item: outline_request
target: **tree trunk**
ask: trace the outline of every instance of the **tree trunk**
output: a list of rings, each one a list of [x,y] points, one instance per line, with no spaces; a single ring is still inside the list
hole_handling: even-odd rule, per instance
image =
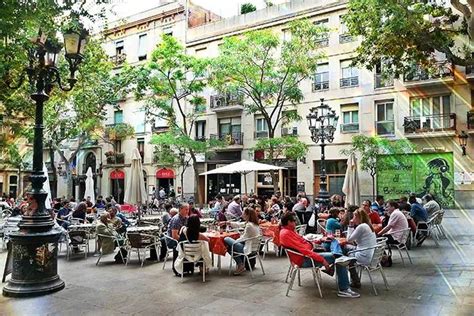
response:
[[[279,192],[279,184],[277,178],[277,173],[273,170],[271,170],[270,173],[272,180],[274,192],[275,194],[278,190]],[[274,164],[274,156],[275,152],[273,146],[270,146],[269,151],[269,164],[272,165]],[[275,131],[271,130],[269,132],[269,138],[272,139],[274,138],[274,132]]]
[[[196,203],[198,198],[199,180],[199,175],[197,165],[197,160],[195,155],[194,152],[191,152],[191,158],[193,163],[194,179],[194,190],[193,194],[194,198],[194,202]]]
[[[372,182],[372,191],[373,201],[375,201],[376,194],[375,181],[375,174],[371,174]]]
[[[182,162],[182,170],[180,176],[181,195],[181,199],[183,202],[184,198],[184,174],[186,169],[184,165],[184,159]]]

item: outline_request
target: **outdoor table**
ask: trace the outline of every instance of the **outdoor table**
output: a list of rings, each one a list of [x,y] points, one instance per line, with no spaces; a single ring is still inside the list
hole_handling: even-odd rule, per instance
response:
[[[206,225],[208,225],[214,222],[216,220],[213,218],[201,218],[200,220],[201,224]]]
[[[237,232],[223,232],[212,231],[208,232],[205,232],[204,235],[209,238],[209,250],[214,254],[218,254],[218,262],[217,264],[219,272],[221,268],[221,256],[225,256],[227,252],[227,247],[224,242],[224,238],[229,237],[233,238],[235,240],[239,238],[240,234]]]
[[[272,237],[272,241],[276,246],[280,246],[279,236],[280,234],[280,227],[278,223],[265,222],[265,223],[258,224],[262,232],[263,236]]]
[[[95,224],[90,224],[87,223],[83,224],[77,224],[69,225],[67,229],[69,231],[81,231],[81,230],[89,232],[95,232],[96,226]]]
[[[162,219],[162,216],[158,215],[148,215],[146,216],[142,216],[140,220],[143,221],[147,222],[160,223]]]
[[[130,233],[137,233],[152,234],[156,235],[159,234],[160,230],[160,227],[155,225],[152,225],[148,226],[133,226],[127,227],[127,232]]]

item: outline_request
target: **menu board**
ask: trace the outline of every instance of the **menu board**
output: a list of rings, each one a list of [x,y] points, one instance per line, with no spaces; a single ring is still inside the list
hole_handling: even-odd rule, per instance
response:
[[[418,154],[392,155],[381,155],[377,157],[377,190],[378,194],[383,195],[385,200],[392,199],[398,199],[402,196],[407,196],[411,193],[415,193],[420,198],[424,195],[430,193],[442,207],[448,208],[454,206],[454,166],[452,153],[422,153]]]

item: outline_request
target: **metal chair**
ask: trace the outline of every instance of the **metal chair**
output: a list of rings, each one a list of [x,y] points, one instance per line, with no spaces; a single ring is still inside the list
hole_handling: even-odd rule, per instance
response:
[[[77,218],[71,217],[69,220],[71,225],[77,225],[84,224],[85,222],[85,220],[81,218]]]
[[[318,219],[317,220],[317,229],[318,233],[326,234],[326,219],[320,219],[322,218]]]
[[[356,261],[356,267],[360,269],[359,275],[361,280],[363,270],[367,271],[372,286],[375,294],[377,297],[378,293],[373,280],[371,273],[378,270],[381,274],[387,291],[389,289],[387,281],[382,267],[381,262],[384,252],[386,246],[386,242],[387,238],[378,238],[378,242],[376,246],[360,249],[355,250],[348,253],[349,255],[354,253],[363,251],[371,249],[374,249],[374,251],[371,262],[366,265]]]
[[[76,231],[68,231],[67,234],[67,250],[66,259],[69,261],[71,248],[74,249],[78,249],[83,248],[84,252],[84,257],[87,258],[87,255],[89,251],[89,241],[88,236],[86,231],[82,230],[78,230]]]
[[[191,262],[194,264],[198,263],[202,263],[203,264],[202,271],[203,282],[205,282],[206,268],[206,264],[203,258],[202,253],[202,243],[207,243],[207,241],[203,241],[199,240],[199,241],[192,242],[186,241],[179,242],[178,247],[182,247],[181,248],[184,253],[184,256],[187,262]],[[181,281],[184,281],[184,273],[181,273]]]
[[[102,251],[101,243],[103,239],[112,239],[114,243],[120,247],[121,247],[126,244],[126,239],[120,237],[115,235],[113,236],[109,235],[97,234],[98,241],[99,255],[96,265],[98,265],[101,259],[104,255]],[[125,265],[125,259],[121,251],[119,251],[121,258]]]
[[[405,230],[391,232],[391,234],[396,233],[402,233],[401,240],[402,241],[397,244],[390,244],[391,249],[392,247],[397,248],[398,251],[403,264],[405,265],[404,259],[401,250],[405,250],[406,253],[409,260],[411,264],[413,264],[412,260],[408,251],[406,244],[409,238],[410,238],[411,228],[406,228],[408,229],[403,229]]]
[[[313,275],[313,279],[318,289],[321,298],[323,298],[321,287],[320,283],[322,282],[321,272],[320,271],[320,267],[317,267],[313,259],[298,252],[292,249],[284,248],[288,259],[290,264],[288,270],[285,281],[286,284],[288,282],[288,278],[291,276],[288,288],[287,289],[286,296],[289,296],[289,293],[293,286],[297,274],[298,276],[298,285],[301,286],[301,282],[300,269],[311,269]],[[290,254],[310,259],[312,263],[312,266],[308,268],[303,268],[294,263],[291,259]]]
[[[248,253],[241,253],[234,251],[234,247],[231,247],[231,257],[229,269],[229,276],[232,272],[233,258],[237,256],[243,256],[245,261],[247,262],[251,273],[251,277],[253,278],[253,272],[252,267],[250,261],[250,259],[258,259],[260,265],[262,270],[263,275],[265,275],[264,269],[263,266],[262,261],[259,254],[259,250],[261,243],[261,236],[255,236],[257,237],[247,238],[240,241],[246,244],[246,246],[248,242],[250,245],[250,252]]]
[[[439,238],[438,233],[435,227],[436,220],[436,216],[432,216],[432,217],[427,220],[429,221],[419,221],[416,226],[416,230],[414,236],[413,234],[412,244],[416,244],[416,238],[418,234],[422,233],[426,234],[426,238],[431,237],[435,243],[438,248],[439,246]]]
[[[145,260],[143,256],[143,261],[140,257],[140,250],[144,250],[146,256],[146,250],[151,251],[151,247],[155,247],[157,254],[161,246],[157,241],[157,236],[140,233],[127,233],[127,241],[128,239],[127,250],[128,252],[126,265],[128,265],[131,255],[131,253],[134,249],[137,253],[138,259],[141,264],[142,268]]]
[[[172,254],[173,252],[173,248],[171,248],[167,247],[167,249],[165,257],[163,261],[163,266],[162,268],[164,271],[166,263],[170,253]],[[175,239],[174,239],[166,234],[164,234],[165,242],[168,241],[174,241],[178,246],[178,241]]]
[[[303,225],[299,225],[295,227],[296,232],[300,235],[303,236],[305,235],[307,227],[307,224],[301,224]]]
[[[440,237],[445,238],[446,238],[446,233],[443,226],[442,225],[442,221],[444,217],[445,212],[444,210],[440,210],[434,214],[435,216],[433,224],[435,228],[436,228],[438,232]]]

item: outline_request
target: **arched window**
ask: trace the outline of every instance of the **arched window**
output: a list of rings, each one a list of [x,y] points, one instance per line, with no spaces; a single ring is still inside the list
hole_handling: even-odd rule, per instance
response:
[[[147,174],[145,170],[143,170],[143,175],[144,179],[145,189],[147,188]]]
[[[92,152],[90,152],[86,155],[85,162],[83,171],[84,175],[87,171],[90,166],[91,168],[93,173],[96,173],[97,169],[96,162],[96,157],[94,153]]]

